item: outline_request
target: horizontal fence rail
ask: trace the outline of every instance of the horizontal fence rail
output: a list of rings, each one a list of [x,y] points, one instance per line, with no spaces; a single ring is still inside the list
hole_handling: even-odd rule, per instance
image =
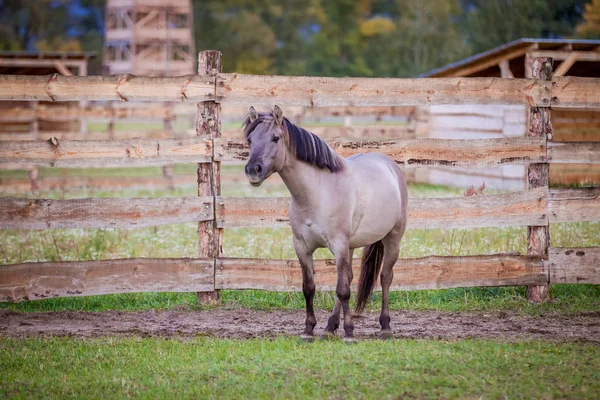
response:
[[[111,198],[60,200],[34,199],[6,197],[0,198],[0,228],[14,228],[19,229],[137,227],[204,221],[216,219],[218,228],[245,227],[289,227],[288,209],[290,197],[216,197],[213,215],[213,197],[186,197],[169,198]],[[540,226],[556,222],[600,221],[600,188],[576,189],[552,189],[539,188],[520,192],[490,195],[477,195],[468,197],[430,198],[410,198],[408,206],[408,229],[446,229],[514,226]]]
[[[0,267],[0,301],[14,301],[40,299],[52,297],[78,296],[145,291],[203,291],[217,289],[260,289],[276,291],[300,291],[302,287],[300,266],[297,260],[279,260],[220,258],[216,260],[216,268],[213,275],[214,259],[137,259],[70,262],[45,262],[8,265]],[[548,257],[501,254],[481,256],[434,256],[412,259],[398,259],[391,290],[409,290],[488,286],[506,286],[551,283],[579,283],[600,284],[600,247],[587,248],[550,248]],[[315,281],[319,290],[335,290],[337,273],[334,260],[315,260]],[[358,259],[353,262],[354,274],[358,274]]]
[[[87,141],[53,139],[46,141],[26,141],[16,142],[6,141],[0,142],[0,163],[11,163],[32,164],[57,167],[111,165],[141,166],[152,165],[165,165],[179,163],[199,163],[212,161],[212,140],[200,137],[183,139],[142,139]]]
[[[547,261],[545,262],[549,269],[550,273],[550,283],[599,284],[600,284],[600,247],[588,247],[586,248],[549,248],[549,256]]]
[[[0,228],[7,229],[90,228],[130,228],[154,226],[213,220],[213,197],[144,198],[93,198],[62,200],[35,199],[0,197]]]
[[[327,106],[406,106],[436,104],[503,104],[550,105],[550,83],[539,81],[521,79],[483,78],[429,78],[409,79],[387,78],[344,78],[247,75],[235,74],[221,74],[217,75],[216,92],[218,101],[229,104],[278,104],[284,106],[322,107]]]
[[[190,137],[192,138],[167,139],[87,140],[60,140],[55,138],[45,141],[0,141],[0,163],[27,164],[58,167],[106,165],[127,165],[131,166],[164,165],[179,163],[191,163],[245,161],[249,158],[249,147],[243,139]],[[458,140],[433,138],[366,140],[332,139],[327,142],[342,157],[372,151],[377,151],[387,155],[401,165],[411,166],[478,167],[490,167],[507,164],[558,163],[577,163],[600,164],[600,143],[588,142],[549,142],[546,157],[546,142],[538,138],[515,137],[511,138]]]
[[[524,104],[530,106],[551,106],[565,108],[589,108],[600,107],[600,94],[597,89],[600,78],[553,77],[552,82],[530,79],[474,78],[429,78],[411,79],[389,78],[345,78],[219,74],[215,77],[189,75],[171,78],[136,77],[131,75],[72,77],[56,75],[45,76],[0,75],[0,100],[31,100],[54,101],[94,100],[149,101],[167,101],[188,102],[211,101],[234,105],[246,105],[253,104],[314,107],[337,106],[403,106],[449,104]]]
[[[0,100],[55,101],[97,100],[132,101],[176,101],[199,102],[215,99],[215,78],[211,77],[191,75],[176,77],[138,77],[131,75],[93,76],[64,76],[55,74],[44,76],[9,75],[0,75]]]
[[[469,140],[449,139],[420,138],[411,139],[370,140],[366,141],[339,139],[328,140],[329,145],[339,154],[344,157],[364,152],[377,151],[387,155],[402,165],[414,166],[421,165],[439,165],[451,167],[488,167],[506,164],[524,164],[546,162],[545,155],[546,151],[545,142],[537,138],[474,139]],[[247,143],[243,140],[237,140],[220,138],[214,140],[214,152],[216,161],[246,161],[249,155],[249,149]]]
[[[5,265],[0,267],[0,301],[15,301],[62,297],[149,291],[170,292],[186,292],[214,290],[214,259],[156,259],[134,258],[130,259],[66,262],[46,262]]]

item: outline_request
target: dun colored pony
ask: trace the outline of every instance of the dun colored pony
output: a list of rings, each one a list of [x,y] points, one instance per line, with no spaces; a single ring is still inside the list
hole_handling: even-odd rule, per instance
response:
[[[380,273],[382,289],[381,338],[393,337],[388,307],[389,288],[393,278],[393,267],[398,257],[400,241],[406,226],[407,188],[402,172],[392,159],[380,153],[366,153],[343,158],[316,135],[292,124],[276,105],[272,113],[258,113],[252,106],[244,123],[244,135],[250,146],[250,158],[244,170],[252,186],[258,186],[273,173],[279,173],[292,196],[289,214],[295,250],[302,267],[303,287],[307,310],[306,327],[301,337],[311,341],[316,323],[313,305],[315,291],[313,253],[317,248],[328,248],[335,257],[338,272],[336,292],[338,299],[323,334],[324,338],[332,336],[339,326],[340,307],[343,311],[345,340],[352,341],[354,328],[349,307],[353,275],[351,263],[354,249],[364,247],[356,303],[357,312],[363,310]]]

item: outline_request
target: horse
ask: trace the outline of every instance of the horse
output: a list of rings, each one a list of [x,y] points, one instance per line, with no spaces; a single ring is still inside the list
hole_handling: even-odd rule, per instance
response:
[[[335,257],[337,270],[336,303],[321,337],[332,338],[340,325],[340,307],[343,311],[344,341],[354,341],[354,328],[349,307],[353,275],[352,262],[354,250],[363,247],[363,252],[356,301],[356,313],[363,311],[376,283],[379,273],[382,290],[382,307],[379,320],[381,327],[380,338],[393,338],[389,313],[389,290],[393,277],[393,267],[398,258],[400,241],[406,228],[408,195],[405,178],[395,161],[383,154],[374,152],[353,155],[347,158],[341,157],[324,141],[316,135],[292,123],[284,116],[280,107],[275,106],[272,112],[258,112],[251,106],[242,126],[244,137],[249,145],[250,151],[245,173],[251,186],[260,186],[272,173],[278,173],[291,194],[289,218],[293,234],[293,244],[302,269],[302,288],[306,304],[305,329],[300,338],[307,341],[314,340],[315,317],[313,303],[315,293],[313,253],[317,248],[328,248]]]

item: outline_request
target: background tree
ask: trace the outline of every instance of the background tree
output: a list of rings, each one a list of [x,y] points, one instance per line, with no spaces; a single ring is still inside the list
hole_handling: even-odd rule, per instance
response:
[[[482,52],[520,38],[557,38],[572,35],[576,24],[580,19],[586,0],[504,0],[462,0],[463,15],[461,23],[463,35],[470,44],[474,53]]]
[[[343,76],[384,76],[405,77],[412,76],[523,37],[538,38],[572,37],[585,9],[585,20],[576,31],[579,37],[599,37],[600,1],[574,0],[292,0],[192,0],[196,49],[217,49],[223,52],[224,71],[264,74]],[[90,68],[91,73],[101,73],[104,26],[105,0],[0,0],[0,50],[95,51],[98,55]]]
[[[600,0],[592,0],[591,3],[585,5],[585,11],[583,16],[583,20],[577,27],[576,33],[578,37],[592,39],[596,39],[600,38]]]

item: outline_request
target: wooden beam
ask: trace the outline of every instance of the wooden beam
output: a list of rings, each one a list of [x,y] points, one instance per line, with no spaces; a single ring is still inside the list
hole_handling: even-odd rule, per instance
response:
[[[77,189],[102,190],[148,189],[156,190],[161,189],[167,190],[175,187],[179,188],[186,187],[190,188],[198,186],[193,176],[179,175],[173,175],[171,176],[139,177],[115,177],[93,176],[85,177],[79,176],[57,177],[48,177],[38,178],[37,183],[37,190],[42,191],[68,191]],[[7,194],[22,194],[31,192],[31,188],[29,179],[8,178],[0,178],[0,192]]]
[[[581,53],[579,52],[571,52],[555,71],[553,75],[555,77],[564,76],[579,58]]]
[[[550,82],[535,81],[520,79],[482,78],[424,78],[420,79],[300,77],[233,74],[218,74],[216,96],[221,103],[231,105],[299,106],[310,107],[337,106],[404,106],[446,104],[508,104],[549,105]]]
[[[178,77],[136,77],[131,75],[105,76],[62,76],[58,74],[53,75],[38,76],[0,75],[0,100],[11,100],[15,101],[28,100],[54,101],[95,100],[139,101],[162,101],[195,102],[215,99],[215,78],[189,75]]]
[[[133,258],[131,259],[67,262],[46,262],[4,265],[0,269],[0,301],[14,302],[49,298],[137,292],[187,292],[212,289],[214,286],[213,259],[169,259]]]
[[[502,59],[504,60],[500,61],[498,65],[501,71],[501,76],[502,78],[513,79],[514,75],[511,70],[509,64],[509,60],[507,59]]]
[[[408,229],[435,229],[472,228],[501,226],[544,225],[548,224],[547,209],[548,195],[545,189],[537,189],[528,191],[508,193],[505,194],[447,198],[411,198],[408,207]],[[218,226],[222,228],[233,227],[289,227],[288,211],[290,198],[286,197],[218,197],[215,204],[216,208],[216,218]]]
[[[158,16],[158,10],[151,10],[147,15],[136,22],[135,23],[135,28],[138,29],[143,27],[149,22],[153,19]]]
[[[555,163],[575,163],[596,164],[600,164],[600,142],[548,142],[548,162]]]
[[[532,58],[551,58],[556,61],[566,60],[574,53],[571,51],[549,50],[536,50],[528,52],[528,55]],[[579,55],[577,57],[577,61],[598,62],[600,61],[600,52],[596,51],[578,51]]]
[[[140,166],[172,164],[177,163],[197,163],[212,162],[212,141],[196,137],[182,139],[146,139],[87,141],[75,140],[61,140],[35,141],[0,141],[0,163],[9,163],[32,164],[57,167],[87,166],[91,164]]]
[[[600,164],[551,164],[550,166],[549,175],[550,185],[585,186],[600,186]]]
[[[213,220],[213,197],[147,198],[90,198],[63,200],[35,199],[4,197],[0,202],[0,229],[27,229],[38,230],[60,228],[133,228]]]
[[[557,77],[552,79],[552,107],[563,108],[595,109],[600,108],[600,78],[586,78],[567,76]]]
[[[435,256],[413,259],[401,259],[396,262],[391,290],[412,290],[483,286],[506,286],[548,283],[548,272],[540,257],[533,257],[507,254],[484,256],[440,257]],[[258,289],[274,291],[302,291],[301,269],[298,260],[229,259],[225,258],[217,261],[215,284],[216,289]],[[334,260],[315,260],[315,282],[319,290],[334,291],[337,283],[337,268]],[[360,275],[359,259],[353,262],[354,276]],[[352,290],[356,288],[356,278],[352,285]]]
[[[549,213],[549,221],[553,223],[560,222],[593,222],[600,221],[600,186],[591,188],[551,189],[549,205],[548,209]]]
[[[0,57],[0,67],[25,67],[36,68],[45,67],[43,68],[51,67],[55,67],[56,59],[22,58],[4,58]],[[80,60],[59,59],[61,63],[66,67],[79,67]]]
[[[387,138],[404,139],[412,137],[414,133],[409,125],[357,125],[345,127],[343,126],[312,126],[305,128],[322,138],[330,139],[339,138],[352,138],[356,139],[375,138]],[[224,138],[239,139],[242,131],[241,128],[223,130],[222,135]]]
[[[528,48],[522,48],[514,50],[506,54],[502,54],[491,58],[485,61],[481,61],[477,62],[473,65],[468,65],[454,70],[448,75],[443,76],[462,77],[466,77],[494,66],[502,62],[503,59],[509,61],[513,59],[524,55],[531,47]]]
[[[54,62],[54,66],[59,73],[64,76],[73,76],[73,73],[66,67],[62,61],[55,60]]]
[[[544,262],[549,270],[550,274],[550,284],[600,284],[600,247],[588,247],[586,248],[549,248],[549,259]]]
[[[360,141],[340,139],[329,140],[328,144],[341,156],[346,157],[355,154],[375,151],[383,153],[391,157],[399,164],[414,166],[421,165],[436,165],[452,167],[487,167],[505,164],[527,164],[545,161],[545,142],[538,139],[517,137],[511,138],[463,140],[457,139],[432,139],[428,138]],[[214,139],[214,155],[216,160],[223,161],[245,161],[249,155],[249,150],[245,140],[237,140],[225,138]]]

